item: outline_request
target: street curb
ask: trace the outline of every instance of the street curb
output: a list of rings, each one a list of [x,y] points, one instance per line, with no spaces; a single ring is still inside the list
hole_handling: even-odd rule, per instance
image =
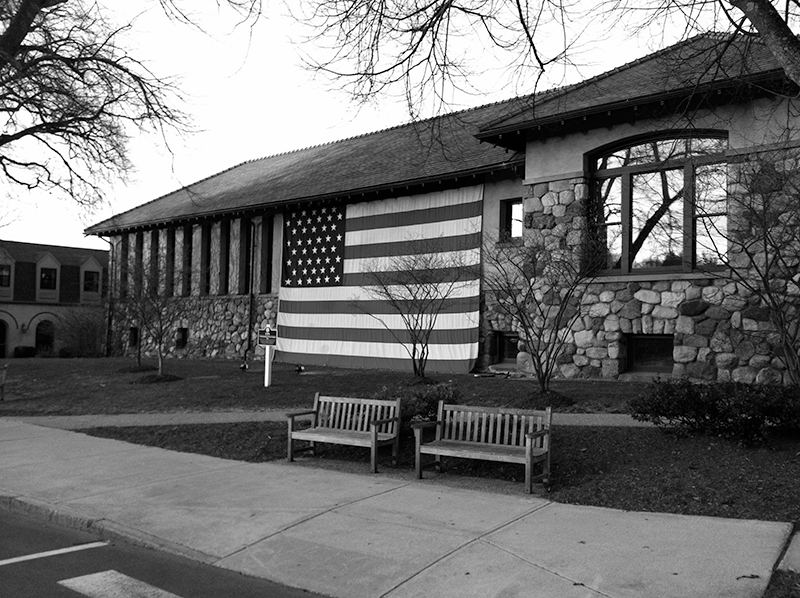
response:
[[[42,521],[66,528],[89,532],[104,540],[124,542],[145,548],[159,550],[214,566],[221,558],[192,549],[180,544],[168,541],[113,521],[104,519],[94,519],[78,513],[66,507],[60,507],[51,503],[27,497],[13,496],[0,494],[0,509],[16,514],[20,514]]]

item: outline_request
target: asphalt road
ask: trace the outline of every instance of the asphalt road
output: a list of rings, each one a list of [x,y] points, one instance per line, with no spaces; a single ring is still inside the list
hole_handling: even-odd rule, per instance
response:
[[[158,551],[130,545],[123,542],[107,543],[88,533],[59,527],[0,510],[0,596],[12,598],[76,598],[80,596],[96,598],[217,598],[229,596],[239,598],[312,598],[319,595],[286,587],[264,580],[253,578]]]

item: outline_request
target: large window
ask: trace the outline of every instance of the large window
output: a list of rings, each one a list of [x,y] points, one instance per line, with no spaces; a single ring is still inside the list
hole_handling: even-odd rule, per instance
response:
[[[719,265],[726,251],[727,219],[727,169],[725,161],[726,137],[709,134],[705,136],[674,136],[640,142],[600,153],[593,160],[594,175],[593,250],[589,254],[599,259],[598,269],[627,273],[642,271],[688,271]]]

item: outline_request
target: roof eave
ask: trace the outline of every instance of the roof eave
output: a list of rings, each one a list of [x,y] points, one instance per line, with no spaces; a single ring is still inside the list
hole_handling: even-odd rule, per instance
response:
[[[509,160],[489,165],[449,173],[443,176],[432,176],[406,180],[320,195],[308,196],[221,210],[210,210],[203,212],[195,212],[189,215],[143,221],[122,225],[115,225],[110,222],[114,217],[83,230],[85,235],[110,236],[126,232],[156,228],[172,223],[190,222],[216,218],[223,216],[250,215],[276,210],[282,207],[312,201],[321,201],[337,199],[351,200],[355,198],[365,200],[401,190],[412,193],[431,185],[451,184],[465,178],[483,176],[524,167],[524,156],[516,155]]]
[[[588,129],[615,123],[614,114],[617,122],[626,122],[643,118],[646,113],[648,117],[673,114],[677,105],[688,111],[695,109],[705,102],[709,105],[719,105],[732,102],[734,98],[741,98],[744,90],[749,100],[786,91],[790,84],[782,70],[777,69],[747,78],[710,83],[706,85],[659,93],[562,113],[540,119],[533,118],[524,122],[482,130],[475,137],[480,140],[518,151],[527,139],[544,138]],[[634,114],[619,114],[628,112]]]

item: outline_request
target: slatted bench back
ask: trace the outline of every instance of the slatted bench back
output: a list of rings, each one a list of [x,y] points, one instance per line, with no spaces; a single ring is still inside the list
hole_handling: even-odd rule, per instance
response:
[[[350,431],[365,432],[370,432],[370,421],[398,417],[397,408],[399,404],[395,401],[324,396],[316,394],[314,404],[314,408],[317,413],[316,426]],[[378,427],[378,432],[396,435],[398,430],[397,421],[383,424]]]
[[[525,435],[550,427],[551,416],[549,407],[545,410],[525,410],[445,404],[440,401],[438,419],[442,423],[439,439],[465,441],[488,444],[512,446],[525,446]],[[548,449],[547,436],[534,439],[534,447]]]

